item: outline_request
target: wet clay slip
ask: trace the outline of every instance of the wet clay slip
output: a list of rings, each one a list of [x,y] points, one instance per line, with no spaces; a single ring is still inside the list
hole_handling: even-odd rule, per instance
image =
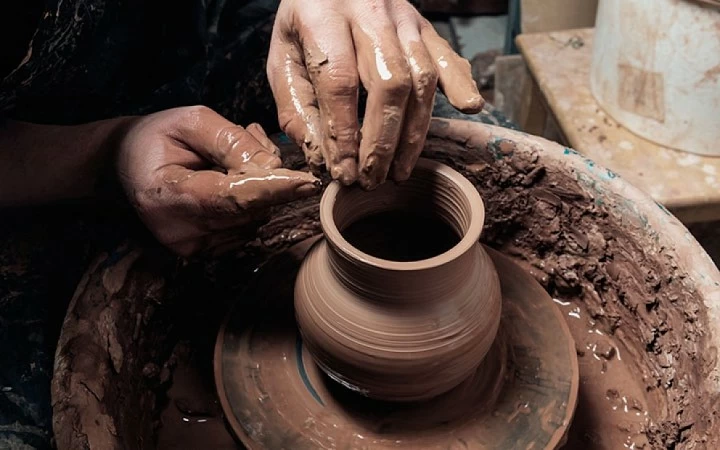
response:
[[[327,188],[320,204],[320,219],[325,237],[309,253],[299,272],[294,296],[297,318],[303,341],[321,368],[332,378],[349,388],[369,397],[385,400],[414,401],[429,399],[452,389],[474,372],[487,353],[496,335],[500,320],[501,306],[499,279],[488,256],[479,243],[484,219],[483,203],[475,188],[463,176],[441,163],[421,159],[409,180],[400,184],[388,183],[369,193],[358,187],[344,188],[337,182]]]

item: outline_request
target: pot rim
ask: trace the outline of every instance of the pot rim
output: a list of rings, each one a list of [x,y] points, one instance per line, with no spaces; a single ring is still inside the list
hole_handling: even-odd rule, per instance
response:
[[[336,225],[333,215],[338,193],[343,189],[360,189],[356,187],[345,187],[335,180],[326,189],[320,201],[320,221],[324,234],[330,245],[350,259],[380,269],[395,271],[419,271],[436,268],[451,262],[470,251],[479,241],[484,224],[485,212],[484,203],[479,193],[473,184],[461,174],[450,167],[437,161],[419,157],[415,167],[436,173],[444,177],[466,194],[468,201],[470,213],[470,221],[466,231],[458,243],[450,249],[445,252],[427,259],[412,261],[394,261],[376,257],[362,251],[350,244],[344,237]]]

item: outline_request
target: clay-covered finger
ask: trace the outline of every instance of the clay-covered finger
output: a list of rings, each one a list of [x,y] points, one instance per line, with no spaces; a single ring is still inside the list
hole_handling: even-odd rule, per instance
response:
[[[401,135],[391,167],[390,176],[396,181],[403,181],[408,179],[422,151],[430,124],[438,78],[438,75],[432,60],[416,28],[407,26],[398,28],[398,35],[409,63],[413,86],[408,101]]]
[[[423,19],[421,23],[421,36],[436,68],[439,78],[439,86],[454,107],[464,113],[477,113],[481,111],[485,102],[478,90],[477,85],[472,76],[470,63],[455,52],[447,41],[440,36],[429,22]]]
[[[259,160],[267,159],[266,155],[275,158],[251,133],[241,126],[234,124],[210,109],[205,107],[189,107],[183,109],[176,123],[168,124],[169,132],[175,139],[206,159],[230,171],[239,170],[259,153]]]
[[[320,127],[320,116],[314,91],[303,61],[303,53],[293,35],[280,27],[276,25],[273,31],[271,46],[268,57],[267,74],[271,89],[277,106],[279,124],[282,130],[303,150],[308,164],[313,171],[317,172],[324,161],[322,151],[322,135]]]
[[[359,141],[358,98],[359,86],[359,78],[352,36],[348,23],[344,21],[323,21],[323,11],[318,10],[307,16],[299,34],[303,45],[305,65],[314,87],[319,106],[321,129],[323,136],[323,153],[327,169],[333,179],[338,180],[347,185],[354,183],[357,178],[357,164]]]
[[[248,162],[252,163],[259,167],[269,169],[278,168],[282,166],[282,162],[279,149],[268,137],[260,125],[256,123],[252,123],[246,127],[247,131],[262,145],[266,152],[258,152],[251,156]]]
[[[280,151],[276,144],[272,142],[265,132],[261,125],[257,123],[250,123],[246,128],[269,152],[279,157],[280,155]]]
[[[162,172],[163,180],[174,192],[179,203],[177,207],[188,209],[190,212],[210,217],[250,214],[252,218],[259,210],[316,194],[321,186],[320,181],[308,173],[283,169],[268,170],[257,168],[249,168],[244,173],[228,174],[212,171],[193,171],[180,166],[168,166]]]
[[[264,137],[260,134],[254,133],[240,126],[235,126],[222,129],[218,134],[217,146],[219,153],[227,155],[226,159],[232,162],[225,166],[231,173],[238,170],[243,170],[247,164],[252,164],[258,167],[265,168],[274,168],[282,166],[282,162],[278,156],[260,140]]]
[[[412,79],[409,66],[397,36],[394,26],[384,26],[377,31],[354,28],[353,33],[356,49],[360,77],[368,92],[359,153],[359,182],[364,189],[373,189],[385,181],[400,137],[408,99],[412,86]]]

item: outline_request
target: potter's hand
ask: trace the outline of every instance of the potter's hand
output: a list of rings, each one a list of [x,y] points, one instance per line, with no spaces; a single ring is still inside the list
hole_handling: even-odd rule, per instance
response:
[[[248,236],[270,206],[287,202],[316,193],[320,182],[310,174],[282,169],[278,149],[268,138],[260,126],[254,124],[244,128],[230,122],[211,110],[203,107],[185,107],[161,112],[132,121],[125,134],[120,138],[117,159],[117,168],[123,187],[145,223],[159,241],[178,253],[186,256],[202,250],[216,251],[237,243]]]
[[[406,0],[282,0],[276,17],[267,68],[269,80],[277,103],[280,125],[304,150],[311,167],[317,167],[324,161],[332,177],[349,185],[357,179],[364,188],[372,189],[389,177],[397,181],[407,180],[423,147],[431,116],[435,91],[438,84],[455,107],[464,112],[478,112],[484,103],[471,76],[469,63],[455,53],[426,20]],[[362,132],[358,133],[358,88],[360,81],[369,92]]]

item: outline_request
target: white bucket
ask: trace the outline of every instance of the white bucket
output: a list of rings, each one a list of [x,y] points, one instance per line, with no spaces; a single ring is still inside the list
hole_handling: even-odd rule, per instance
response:
[[[713,6],[710,0],[697,1],[679,0],[600,0],[597,15],[591,76],[592,93],[603,109],[618,122],[639,136],[664,146],[702,155],[720,156],[720,7]]]

